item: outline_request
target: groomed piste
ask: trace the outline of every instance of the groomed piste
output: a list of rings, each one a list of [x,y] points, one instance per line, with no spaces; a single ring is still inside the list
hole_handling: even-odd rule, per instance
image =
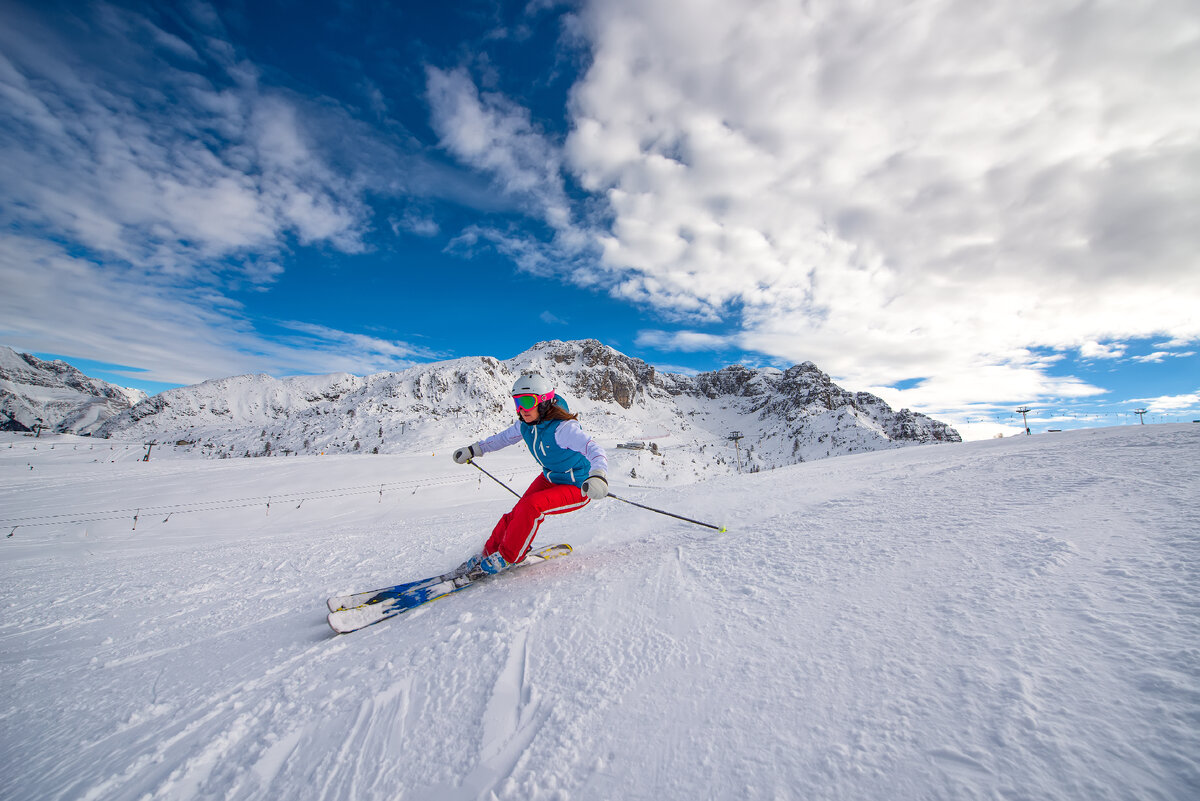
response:
[[[145,463],[140,443],[8,434],[0,437],[0,661],[0,797],[8,799],[710,799],[1193,799],[1200,790],[1200,424],[1119,427],[860,454],[660,489],[613,484],[621,495],[729,526],[723,534],[605,500],[543,527],[538,543],[570,542],[573,556],[491,580],[394,620],[339,638],[326,625],[325,597],[444,572],[472,552],[512,496],[444,453],[202,460],[160,449]],[[527,454],[495,455],[487,467],[506,479],[535,472]]]

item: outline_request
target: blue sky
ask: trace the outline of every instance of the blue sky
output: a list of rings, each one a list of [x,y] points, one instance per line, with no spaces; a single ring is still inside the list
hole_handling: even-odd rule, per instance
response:
[[[69,361],[96,377],[152,390],[245,372],[365,374],[460,356],[512,357],[540,340],[594,338],[669,371],[704,371],[735,363],[783,367],[810,359],[850,390],[868,390],[986,436],[1024,403],[1036,408],[1037,428],[1128,422],[1132,408],[1150,408],[1147,421],[1200,419],[1200,8],[1184,0],[1129,3],[1021,2],[988,9],[966,0],[789,3],[645,0],[412,3],[179,2],[0,2],[0,345]]]

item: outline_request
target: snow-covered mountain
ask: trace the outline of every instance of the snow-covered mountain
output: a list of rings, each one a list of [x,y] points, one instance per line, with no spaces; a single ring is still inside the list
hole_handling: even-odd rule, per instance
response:
[[[140,390],[120,387],[98,379],[88,377],[74,367],[61,360],[46,361],[29,354],[19,354],[10,348],[0,345],[0,430],[15,431],[29,431],[39,424],[59,432],[90,434],[110,418],[146,399],[148,395]]]
[[[277,379],[263,374],[230,377],[163,392],[108,421],[97,433],[124,439],[150,439],[186,443],[208,456],[231,456],[350,452],[409,453],[468,443],[508,426],[514,420],[507,392],[519,374],[534,370],[549,377],[592,434],[610,445],[632,441],[652,446],[622,455],[626,472],[671,483],[686,483],[713,472],[755,471],[830,456],[909,444],[962,441],[953,428],[907,409],[896,412],[875,395],[843,391],[810,361],[784,371],[733,366],[692,377],[664,372],[593,340],[542,342],[514,358],[468,357],[363,377],[341,374]],[[740,433],[736,448],[730,437]]]

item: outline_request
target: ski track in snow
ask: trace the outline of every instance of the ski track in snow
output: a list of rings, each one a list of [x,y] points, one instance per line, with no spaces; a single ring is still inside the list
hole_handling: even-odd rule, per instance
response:
[[[0,515],[25,521],[0,545],[1,797],[8,799],[646,799],[690,797],[724,799],[1194,799],[1200,788],[1200,425],[1116,428],[862,454],[662,490],[613,487],[632,499],[731,527],[720,534],[609,500],[544,523],[538,544],[569,541],[574,555],[485,582],[388,622],[339,638],[324,623],[324,597],[439,573],[475,550],[513,498],[440,455],[97,463],[81,453],[81,439],[62,437],[54,451],[13,434],[0,439]],[[208,511],[123,518],[37,526],[40,517],[203,502]],[[412,483],[387,492],[236,506],[225,502],[386,482]],[[489,455],[487,468],[522,487],[532,471],[527,455]]]

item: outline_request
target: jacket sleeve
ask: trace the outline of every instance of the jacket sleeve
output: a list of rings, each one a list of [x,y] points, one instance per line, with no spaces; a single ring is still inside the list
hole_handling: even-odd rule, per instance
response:
[[[577,421],[567,421],[559,425],[555,433],[555,441],[560,446],[583,454],[590,464],[590,471],[594,473],[599,471],[608,472],[607,458],[604,450],[594,439],[585,433]]]
[[[514,424],[501,432],[476,443],[482,453],[486,453],[493,452],[517,443],[522,440],[519,422]]]

